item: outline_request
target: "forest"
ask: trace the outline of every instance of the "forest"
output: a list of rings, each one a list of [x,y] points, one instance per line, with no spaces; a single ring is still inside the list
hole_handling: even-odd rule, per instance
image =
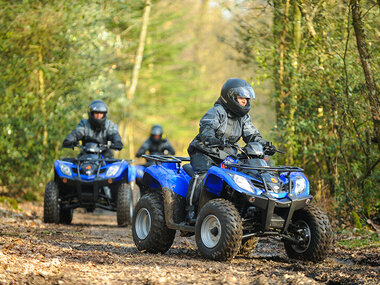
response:
[[[163,0],[0,0],[0,249],[0,284],[159,284],[165,283],[229,284],[379,284],[380,184],[380,0]],[[286,165],[301,167],[309,181],[314,201],[329,217],[336,245],[325,263],[316,267],[306,263],[289,261],[278,245],[262,238],[252,259],[239,257],[227,264],[202,260],[191,239],[181,236],[167,254],[151,255],[140,254],[133,244],[130,229],[116,227],[111,216],[94,216],[78,211],[72,225],[46,225],[41,221],[45,187],[54,177],[54,161],[62,157],[74,157],[79,151],[62,148],[62,142],[81,120],[88,118],[88,107],[91,101],[101,99],[108,105],[107,118],[117,124],[124,146],[115,156],[119,159],[134,159],[136,164],[144,163],[145,159],[135,157],[138,149],[149,136],[153,125],[159,123],[179,156],[188,157],[187,147],[199,131],[199,121],[220,96],[222,85],[230,78],[241,78],[249,82],[256,94],[250,113],[253,123],[263,137],[285,153],[272,155],[271,164]]]
[[[295,165],[303,167],[312,185],[311,189],[317,200],[324,201],[333,216],[361,225],[369,218],[380,215],[380,159],[379,46],[379,1],[308,0],[256,1],[124,1],[120,0],[98,1],[21,1],[1,1],[0,33],[1,37],[1,85],[0,194],[7,197],[41,200],[45,184],[53,177],[52,164],[56,158],[74,153],[61,147],[63,139],[75,128],[81,118],[87,118],[87,106],[93,99],[102,99],[110,106],[109,118],[117,124],[125,146],[117,157],[133,159],[138,148],[148,136],[152,125],[160,123],[179,155],[187,156],[187,146],[198,132],[199,120],[218,98],[221,87],[228,78],[235,77],[243,78],[251,83],[257,95],[251,111],[253,122],[263,136],[287,153],[273,157],[277,164]]]

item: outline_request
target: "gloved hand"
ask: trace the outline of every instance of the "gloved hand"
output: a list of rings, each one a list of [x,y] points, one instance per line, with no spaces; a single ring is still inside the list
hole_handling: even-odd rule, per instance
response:
[[[123,146],[119,144],[111,144],[110,148],[118,151],[122,150]]]
[[[74,148],[79,146],[81,145],[77,142],[71,142],[69,148],[72,148],[74,151]]]
[[[270,156],[274,154],[275,154],[276,150],[277,150],[275,146],[271,143],[273,142],[266,141],[268,142],[265,142],[264,147],[264,152],[266,155],[270,155]]]
[[[205,145],[222,145],[222,141],[219,139],[215,137],[208,137],[205,141]]]

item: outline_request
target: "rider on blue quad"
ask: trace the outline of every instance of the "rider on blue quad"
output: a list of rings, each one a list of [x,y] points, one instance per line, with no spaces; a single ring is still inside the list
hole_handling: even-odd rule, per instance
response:
[[[255,99],[255,93],[249,83],[242,79],[236,78],[231,78],[226,81],[221,90],[221,95],[215,103],[213,108],[207,111],[200,121],[200,126],[199,133],[193,140],[188,147],[188,151],[191,161],[191,165],[195,173],[190,182],[186,198],[188,207],[189,219],[192,220],[197,211],[197,207],[202,185],[208,169],[212,166],[220,165],[221,161],[214,155],[217,154],[216,144],[222,146],[227,142],[231,144],[237,143],[242,138],[247,145],[250,142],[258,142],[264,146],[266,155],[273,155],[276,149],[271,143],[263,139],[258,129],[254,126],[248,113],[251,107],[250,99]],[[235,155],[236,149],[229,148],[223,150]]]
[[[176,154],[174,149],[167,138],[163,138],[163,129],[161,125],[157,124],[152,127],[151,131],[150,136],[143,144],[139,149],[136,155],[136,157],[140,157],[147,152],[150,154],[168,154],[172,155]]]
[[[148,152],[150,154],[154,155],[167,154],[174,155],[175,151],[171,144],[167,138],[163,138],[163,129],[161,125],[157,124],[152,127],[150,134],[150,137],[144,142],[137,152],[136,157],[140,157]],[[149,160],[143,165],[136,165],[136,181],[138,186],[142,187],[142,178],[146,167],[148,167],[155,163]]]
[[[63,142],[63,148],[71,148],[77,145],[80,140],[84,145],[88,142],[92,142],[104,145],[107,145],[107,141],[110,141],[111,143],[110,149],[103,153],[104,158],[113,158],[113,153],[112,149],[119,150],[123,149],[123,144],[119,133],[117,125],[111,121],[107,119],[107,114],[108,110],[107,106],[105,102],[101,100],[95,100],[90,103],[88,110],[88,115],[89,119],[82,119],[76,128],[67,136]]]
[[[45,189],[44,202],[44,222],[51,223],[62,223],[71,224],[73,216],[73,210],[77,208],[85,208],[88,212],[92,212],[97,208],[116,212],[118,226],[126,226],[132,219],[135,198],[140,192],[134,189],[136,172],[134,167],[126,160],[114,159],[112,149],[120,150],[124,147],[116,124],[107,119],[107,105],[102,100],[94,100],[88,107],[88,120],[82,119],[75,130],[70,133],[63,142],[63,147],[71,148],[80,147],[82,151],[77,158],[62,158],[54,162],[54,180],[49,181]],[[82,140],[82,145],[77,144]]]

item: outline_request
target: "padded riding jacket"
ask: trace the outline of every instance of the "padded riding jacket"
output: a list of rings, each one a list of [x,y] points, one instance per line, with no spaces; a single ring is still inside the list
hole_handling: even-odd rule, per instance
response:
[[[211,109],[204,115],[200,121],[200,126],[199,133],[190,144],[188,150],[190,155],[197,151],[207,154],[213,150],[205,144],[218,138],[219,142],[225,141],[229,143],[237,143],[242,137],[245,143],[254,142],[258,142],[262,144],[266,143],[257,128],[252,123],[250,115],[247,114],[242,117],[236,117],[229,113],[221,104],[219,99]]]
[[[107,144],[107,141],[111,141],[111,148],[118,150],[120,150],[124,147],[116,124],[109,120],[106,120],[104,127],[95,129],[87,119],[82,119],[78,125],[75,130],[70,133],[63,142],[63,147],[71,148],[75,145],[81,140],[84,146],[88,142],[93,142],[105,145]],[[111,149],[108,151],[112,153]],[[110,154],[106,155],[109,156]]]
[[[150,155],[151,154],[165,154],[166,150],[169,154],[174,155],[175,151],[167,138],[163,139],[158,142],[154,142],[151,138],[148,138],[143,144],[138,151],[136,155],[136,157],[140,157],[148,151]]]

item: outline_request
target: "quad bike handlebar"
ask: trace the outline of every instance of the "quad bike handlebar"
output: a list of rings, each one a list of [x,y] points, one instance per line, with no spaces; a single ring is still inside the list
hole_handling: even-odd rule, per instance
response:
[[[205,143],[206,146],[210,148],[217,148],[222,150],[225,148],[233,148],[241,152],[246,154],[245,150],[241,146],[236,143],[223,142],[222,144],[209,144]],[[275,152],[282,153],[280,154],[285,154],[285,152],[277,149],[273,144],[272,146]],[[264,149],[264,154],[265,152],[265,147],[263,147]]]
[[[141,156],[149,160],[160,162],[173,163],[180,163],[183,161],[190,161],[190,158],[188,157],[171,156],[167,155],[158,155],[160,154],[152,155],[145,155],[145,154]]]

